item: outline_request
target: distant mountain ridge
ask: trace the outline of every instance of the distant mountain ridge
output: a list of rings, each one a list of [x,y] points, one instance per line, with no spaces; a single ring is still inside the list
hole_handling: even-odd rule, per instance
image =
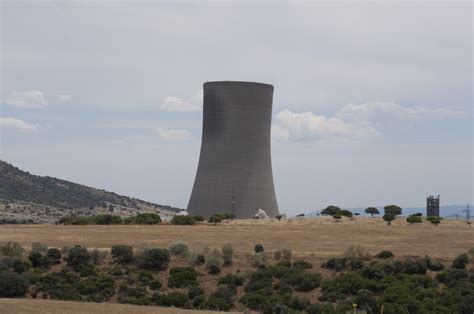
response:
[[[38,176],[22,170],[4,161],[0,161],[0,199],[6,202],[20,201],[67,209],[92,209],[96,207],[108,208],[111,205],[138,209],[141,207],[160,209],[177,212],[181,210],[176,207],[156,204],[138,199],[129,197],[71,182],[48,176]]]
[[[440,205],[440,217],[465,217],[465,213],[463,212],[466,208],[466,204],[462,205],[458,204],[452,205]],[[402,215],[407,216],[416,213],[421,213],[426,216],[426,207],[402,207]],[[353,212],[357,212],[365,216],[371,216],[364,213],[366,207],[353,207],[351,208],[344,208]],[[309,213],[308,212],[307,216],[315,216],[321,211],[313,211]],[[383,215],[383,206],[376,206]]]

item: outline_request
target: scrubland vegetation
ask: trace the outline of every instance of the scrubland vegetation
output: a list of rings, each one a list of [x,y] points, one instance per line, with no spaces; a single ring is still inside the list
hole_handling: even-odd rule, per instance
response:
[[[185,242],[175,242],[166,247],[147,246],[136,248],[123,244],[113,246],[108,250],[91,249],[78,245],[54,249],[42,243],[35,243],[27,250],[17,243],[9,242],[0,245],[0,297],[46,299],[94,302],[114,302],[139,305],[227,311],[248,309],[268,313],[282,313],[302,311],[310,313],[344,313],[352,310],[354,305],[368,313],[380,313],[382,306],[384,313],[472,313],[474,309],[474,248],[446,263],[432,257],[398,256],[387,250],[372,254],[362,246],[352,245],[339,255],[325,260],[319,265],[294,255],[291,249],[268,251],[263,244],[257,243],[252,252],[236,255],[232,246],[227,244],[218,249],[205,247],[193,252]]]

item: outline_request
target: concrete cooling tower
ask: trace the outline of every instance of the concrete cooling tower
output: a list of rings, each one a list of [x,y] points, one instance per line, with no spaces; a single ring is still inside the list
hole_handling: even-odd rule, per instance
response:
[[[252,218],[259,209],[263,209],[271,217],[278,215],[278,207],[275,193],[272,173],[270,140],[273,92],[274,88],[272,85],[260,83],[229,81],[218,81],[204,83],[203,114],[203,130],[200,157],[196,176],[192,192],[187,209],[191,215],[201,215],[207,218],[217,213],[228,212],[233,214],[238,218]]]

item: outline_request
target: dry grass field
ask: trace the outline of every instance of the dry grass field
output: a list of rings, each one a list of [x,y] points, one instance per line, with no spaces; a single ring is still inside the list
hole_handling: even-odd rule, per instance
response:
[[[173,242],[182,241],[188,244],[191,249],[199,249],[205,246],[220,248],[224,244],[230,243],[238,253],[251,252],[256,243],[262,243],[267,251],[279,250],[287,248],[292,249],[295,255],[322,258],[340,255],[351,244],[362,245],[372,254],[384,249],[390,250],[399,256],[411,255],[428,256],[442,258],[451,258],[474,247],[474,228],[470,227],[465,221],[444,219],[440,225],[436,226],[424,221],[421,225],[410,225],[401,217],[388,226],[381,218],[369,218],[359,217],[354,220],[344,219],[336,224],[331,217],[277,220],[238,220],[216,225],[202,224],[191,226],[178,226],[166,224],[153,226],[131,225],[101,226],[94,225],[82,226],[40,225],[0,225],[0,242],[15,241],[27,247],[34,241],[42,242],[50,246],[62,247],[78,244],[91,248],[109,248],[116,244],[127,244],[136,247],[151,245],[165,247]]]
[[[15,299],[0,299],[0,313],[23,314],[35,313],[42,314],[86,314],[103,314],[107,313],[124,314],[128,313],[141,314],[153,314],[157,313],[164,314],[182,314],[197,313],[197,311],[172,308],[154,307],[139,306],[122,304],[116,304],[104,303],[100,304],[96,303],[56,301],[47,300]],[[207,313],[215,313],[217,312],[205,311],[199,311],[198,313],[206,314]]]

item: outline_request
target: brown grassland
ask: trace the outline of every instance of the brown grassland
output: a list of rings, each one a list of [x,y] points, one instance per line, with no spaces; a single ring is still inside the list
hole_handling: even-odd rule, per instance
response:
[[[274,220],[236,220],[216,225],[202,224],[191,226],[179,226],[164,224],[152,226],[134,225],[121,225],[101,226],[97,225],[77,226],[49,225],[0,225],[0,242],[15,241],[27,247],[33,242],[42,242],[52,247],[70,246],[78,244],[91,248],[109,248],[116,244],[126,244],[135,247],[150,245],[165,247],[173,242],[180,241],[187,243],[191,249],[199,249],[205,246],[219,248],[226,244],[231,244],[237,253],[251,252],[256,243],[262,243],[267,251],[291,249],[295,255],[325,258],[339,255],[350,245],[361,245],[374,254],[383,249],[390,250],[398,256],[428,255],[439,258],[452,258],[474,246],[474,229],[463,220],[445,219],[438,227],[425,221],[421,224],[409,225],[402,216],[389,226],[380,218],[371,218],[359,217],[354,220],[344,219],[336,223],[332,217]]]

